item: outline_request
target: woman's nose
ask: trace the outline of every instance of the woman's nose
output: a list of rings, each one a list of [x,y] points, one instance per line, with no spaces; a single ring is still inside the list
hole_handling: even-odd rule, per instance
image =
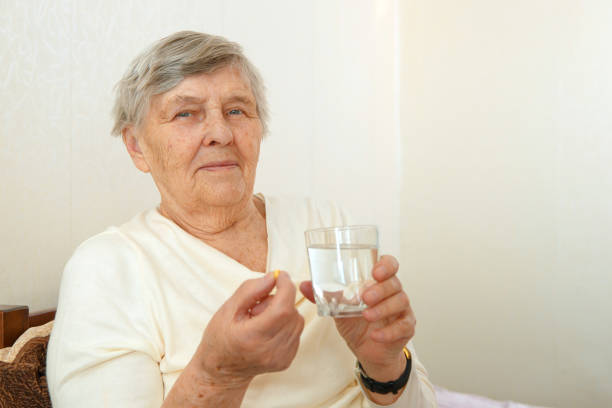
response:
[[[204,120],[203,127],[204,136],[202,142],[206,146],[218,144],[223,145],[230,144],[233,140],[233,134],[231,129],[222,114],[214,114],[209,116],[208,120]]]

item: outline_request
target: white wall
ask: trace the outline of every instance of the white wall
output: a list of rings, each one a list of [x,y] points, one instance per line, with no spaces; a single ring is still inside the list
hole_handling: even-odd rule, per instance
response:
[[[419,320],[417,346],[435,382],[451,388],[556,407],[612,407],[612,300],[612,46],[612,3],[607,0],[512,0],[415,0],[402,3],[402,177],[401,234],[402,258]]]
[[[0,304],[28,304],[35,309],[55,306],[61,268],[80,241],[157,203],[158,196],[148,176],[136,172],[119,140],[109,137],[112,88],[132,57],[148,43],[182,28],[221,34],[241,43],[267,80],[272,111],[272,133],[264,143],[256,190],[336,198],[353,212],[357,221],[380,224],[383,246],[393,254],[401,253],[402,271],[419,320],[416,343],[434,381],[449,388],[558,407],[608,407],[612,402],[611,302],[612,238],[611,54],[608,39],[612,37],[612,7],[608,1],[530,0],[466,0],[459,2],[439,0],[235,1],[11,1],[0,2],[0,258]],[[401,149],[398,130],[397,67],[401,63]],[[401,28],[401,49],[397,43],[398,21]]]
[[[399,253],[399,132],[393,120],[397,107],[392,96],[395,88],[395,23],[392,0],[290,1],[272,0],[92,1],[69,0],[47,1],[0,1],[0,213],[0,304],[28,304],[34,309],[55,307],[61,269],[78,243],[110,225],[120,224],[139,211],[156,205],[159,197],[148,175],[138,174],[119,140],[109,136],[111,125],[112,88],[134,56],[153,41],[183,28],[223,35],[242,44],[267,82],[272,113],[271,136],[264,142],[256,189],[267,194],[298,194],[338,200],[352,212],[357,222],[380,224],[383,246],[389,253]]]

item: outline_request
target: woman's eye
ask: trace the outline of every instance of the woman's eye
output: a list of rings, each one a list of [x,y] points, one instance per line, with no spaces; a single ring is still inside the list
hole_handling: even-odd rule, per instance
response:
[[[237,115],[242,114],[242,110],[238,109],[233,109],[228,112],[229,115]]]
[[[192,115],[192,113],[190,112],[180,112],[175,116],[180,117],[191,117]]]

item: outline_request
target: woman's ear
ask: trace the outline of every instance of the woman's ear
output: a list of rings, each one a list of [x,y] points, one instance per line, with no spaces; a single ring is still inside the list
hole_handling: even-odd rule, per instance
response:
[[[125,127],[122,131],[122,138],[128,152],[131,157],[134,164],[141,171],[146,173],[150,172],[150,168],[146,161],[140,146],[138,138],[132,125]]]

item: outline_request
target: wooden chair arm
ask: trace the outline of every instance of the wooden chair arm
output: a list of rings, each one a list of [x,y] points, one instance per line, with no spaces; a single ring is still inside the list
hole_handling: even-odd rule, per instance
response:
[[[29,315],[29,327],[34,327],[43,325],[53,320],[54,320],[56,311],[55,309],[46,309],[41,311],[33,313]]]
[[[54,319],[56,311],[52,309],[30,314],[28,306],[18,305],[0,305],[0,348],[8,347],[12,346],[19,336],[30,327],[38,326],[46,323]]]
[[[8,347],[12,345],[17,339],[29,326],[29,309],[27,306],[9,305],[0,305],[0,348]]]

